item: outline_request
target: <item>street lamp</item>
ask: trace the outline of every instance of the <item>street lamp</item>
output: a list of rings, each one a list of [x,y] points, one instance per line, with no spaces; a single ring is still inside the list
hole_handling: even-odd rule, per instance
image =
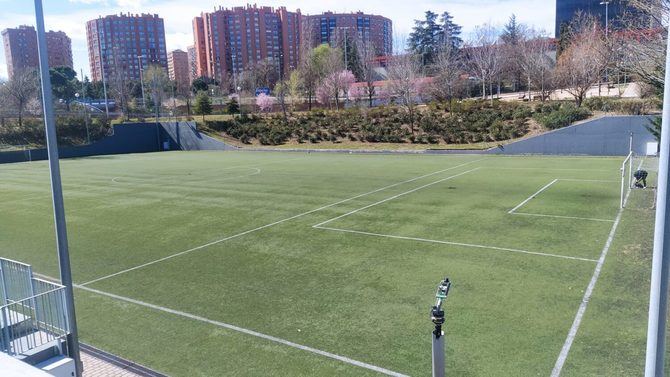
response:
[[[142,103],[144,108],[146,109],[144,82],[143,81],[143,66],[142,61],[141,59],[145,56],[143,55],[138,55],[137,57],[138,61],[138,65],[140,78],[142,97]]]
[[[611,0],[605,0],[598,3],[601,5],[605,5],[605,27],[606,37],[608,37],[609,29],[609,5],[611,2]]]

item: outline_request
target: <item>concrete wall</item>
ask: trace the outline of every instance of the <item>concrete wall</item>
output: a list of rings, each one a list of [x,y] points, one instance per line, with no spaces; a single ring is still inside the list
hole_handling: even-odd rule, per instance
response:
[[[494,148],[488,153],[501,154],[530,154],[553,155],[578,155],[601,156],[626,156],[629,152],[629,143],[631,131],[633,135],[633,151],[637,154],[646,154],[647,142],[656,142],[654,136],[644,127],[650,123],[648,116],[608,116],[581,123],[506,145],[502,148]]]
[[[197,129],[195,123],[184,122],[180,123],[149,123],[124,124],[114,126],[114,133],[89,145],[74,147],[59,147],[60,158],[71,158],[104,155],[156,152],[166,150],[221,150],[236,149],[217,140],[202,134]],[[45,148],[26,151],[18,151],[0,152],[0,163],[6,163],[45,160],[49,157]]]

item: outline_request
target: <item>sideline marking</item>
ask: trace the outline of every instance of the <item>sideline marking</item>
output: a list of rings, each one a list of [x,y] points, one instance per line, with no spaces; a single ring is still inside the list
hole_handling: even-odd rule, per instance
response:
[[[527,216],[544,217],[564,219],[569,219],[582,220],[602,222],[608,222],[613,223],[615,220],[604,219],[594,218],[576,217],[570,216],[552,215],[542,214],[526,213],[522,212],[515,212],[511,214],[514,215],[520,215]]]
[[[542,192],[549,188],[551,186],[559,181],[558,179],[554,179],[554,180],[529,197],[518,205],[509,211],[508,210],[508,214],[512,214],[517,210],[534,198]]]
[[[176,310],[118,295],[86,287],[79,285],[75,285],[75,287],[89,292],[152,309],[197,321],[206,323],[248,335],[256,337],[308,352],[366,369],[390,376],[399,377],[409,377],[400,373],[346,357],[300,344],[245,328],[222,322],[213,320],[189,313]]]
[[[258,231],[320,211],[329,208],[366,196],[398,186],[431,176],[455,169],[484,160],[486,158],[482,158],[464,163],[459,165],[403,181],[345,199],[305,212],[280,220],[255,228],[233,235],[216,240],[190,249],[161,258],[139,265],[126,269],[80,284],[82,286],[88,285],[149,266],[214,245]]]
[[[441,179],[413,189],[390,197],[371,204],[349,212],[339,216],[333,218],[312,226],[314,228],[318,228],[324,225],[337,220],[351,215],[364,210],[395,199],[423,189],[443,182],[481,169],[478,167],[458,174]]]
[[[487,249],[499,251],[511,252],[527,254],[540,256],[551,257],[575,260],[590,262],[597,262],[597,260],[593,259],[546,253],[528,251],[524,250],[491,246],[445,241],[411,237],[399,236],[383,234],[352,230],[326,227],[318,226],[314,226],[314,228],[318,229],[341,232],[357,234],[370,236],[383,237],[395,239],[414,241],[432,243],[466,247],[483,249]]]
[[[551,373],[551,377],[560,377],[562,369],[566,361],[572,345],[575,339],[585,312],[594,290],[596,284],[601,272],[606,258],[614,238],[625,208],[620,208],[602,251],[594,272],[585,292],[573,322],[554,367]],[[632,190],[629,189],[625,198],[626,202]],[[638,171],[642,166],[645,159],[643,158],[638,167]]]

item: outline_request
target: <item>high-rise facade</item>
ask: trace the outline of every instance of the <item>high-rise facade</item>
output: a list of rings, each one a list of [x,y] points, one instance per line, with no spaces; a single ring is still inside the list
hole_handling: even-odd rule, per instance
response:
[[[189,64],[188,53],[181,50],[175,50],[168,53],[168,72],[170,80],[175,81],[177,89],[180,94],[187,93],[190,83]]]
[[[615,29],[620,27],[622,18],[627,13],[636,15],[636,11],[627,4],[626,0],[610,0],[606,1],[600,0],[556,0],[556,25],[555,34],[556,38],[560,37],[562,27],[571,23],[574,18],[577,14],[582,14],[596,17],[605,28],[607,14],[607,22],[609,27]]]
[[[375,15],[365,14],[361,12],[340,14],[329,12],[317,15],[311,15],[307,17],[308,25],[308,29],[312,33],[313,43],[315,45],[327,43],[332,45],[346,38],[351,38],[355,37],[364,43],[370,44],[374,50],[377,56],[388,56],[393,54],[393,34],[392,21],[386,17]]]
[[[14,73],[20,70],[38,68],[39,62],[37,43],[37,35],[34,27],[25,25],[14,28],[6,29],[2,31],[3,42],[9,77],[11,79]],[[70,38],[63,32],[48,31],[46,36],[49,66],[54,67],[65,66],[73,69],[73,62],[71,42]]]
[[[191,84],[198,76],[196,61],[196,49],[194,45],[187,47],[188,60],[189,70],[189,78]]]
[[[93,81],[99,81],[113,77],[128,80],[139,80],[141,76],[141,71],[151,65],[158,65],[167,71],[167,55],[164,22],[158,15],[144,14],[139,15],[125,14],[112,15],[88,21],[86,26],[90,69]]]
[[[287,72],[297,67],[299,61],[300,35],[302,20],[300,10],[291,13],[285,8],[262,7],[248,5],[244,7],[235,7],[230,9],[220,8],[211,13],[203,13],[193,21],[196,71],[197,76],[205,76],[219,80],[228,75],[235,75],[251,65],[266,60],[275,64],[279,72]]]

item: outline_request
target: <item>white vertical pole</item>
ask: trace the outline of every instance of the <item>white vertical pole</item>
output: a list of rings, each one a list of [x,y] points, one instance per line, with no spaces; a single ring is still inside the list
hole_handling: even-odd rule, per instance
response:
[[[625,186],[625,161],[624,164],[621,168],[621,181],[620,204],[620,208],[624,209]]]
[[[68,345],[69,357],[75,360],[76,376],[81,377],[82,373],[82,368],[80,356],[75,311],[72,279],[64,208],[55,122],[52,98],[52,89],[50,80],[43,13],[42,0],[34,0],[35,5],[37,36],[42,92],[44,117],[46,132],[46,138],[49,161],[57,247],[59,262],[61,283],[65,286],[66,309],[70,326],[70,334],[68,338]]]
[[[659,159],[657,201],[655,225],[650,294],[645,373],[645,377],[659,377],[664,375],[664,360],[665,356],[668,286],[668,279],[670,263],[670,213],[670,202],[668,198],[668,187],[670,183],[670,175],[668,171],[670,164],[670,39],[669,37],[666,58],[664,97],[661,137],[661,151]]]
[[[106,50],[101,50],[101,73],[103,85],[103,91],[105,103],[105,106],[106,118],[109,118],[109,112],[108,99],[106,81],[104,65],[105,65],[105,58]]]

